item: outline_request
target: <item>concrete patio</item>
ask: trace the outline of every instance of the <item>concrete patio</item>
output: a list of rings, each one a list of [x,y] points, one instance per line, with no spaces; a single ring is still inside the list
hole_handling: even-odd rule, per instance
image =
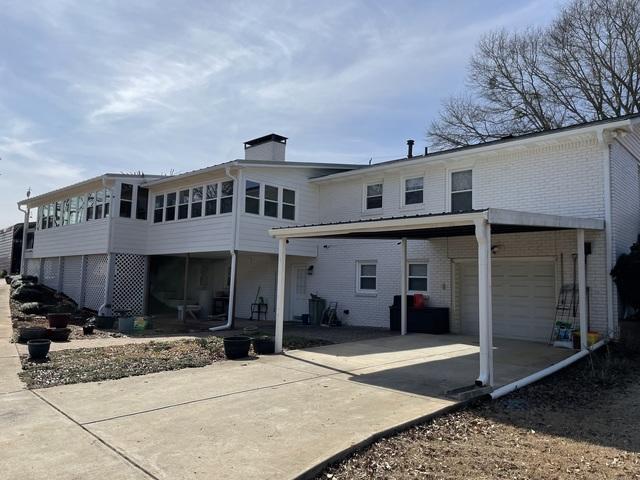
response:
[[[9,414],[0,421],[0,447],[12,454],[2,461],[6,478],[84,478],[86,465],[64,447],[65,456],[43,451],[34,440],[43,437],[50,446],[70,438],[77,452],[87,447],[95,462],[95,454],[103,450],[105,470],[92,469],[91,478],[292,478],[314,472],[317,465],[386,431],[424,419],[456,405],[457,401],[445,395],[446,390],[473,383],[478,371],[478,346],[472,338],[452,335],[437,336],[414,334],[371,339],[289,352],[285,355],[267,356],[254,360],[220,362],[204,368],[175,371],[90,384],[78,384],[4,395],[3,410]],[[555,349],[540,344],[495,340],[496,384],[501,385],[523,377],[568,356],[572,352]],[[40,450],[34,462],[34,448]]]

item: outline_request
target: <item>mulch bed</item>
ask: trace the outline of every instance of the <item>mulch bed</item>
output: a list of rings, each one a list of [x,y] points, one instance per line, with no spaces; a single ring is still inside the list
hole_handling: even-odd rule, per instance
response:
[[[215,336],[193,340],[180,340],[168,342],[152,342],[141,344],[133,344],[96,348],[73,349],[50,352],[48,360],[38,362],[30,360],[26,357],[21,358],[23,370],[19,375],[29,388],[41,388],[67,384],[101,381],[164,371],[203,366],[224,359],[223,341]]]
[[[459,411],[445,415],[396,435],[384,438],[321,473],[319,479],[477,479],[507,479],[514,480],[537,479],[640,479],[640,357],[615,347],[602,350],[553,376],[493,402],[483,402]]]

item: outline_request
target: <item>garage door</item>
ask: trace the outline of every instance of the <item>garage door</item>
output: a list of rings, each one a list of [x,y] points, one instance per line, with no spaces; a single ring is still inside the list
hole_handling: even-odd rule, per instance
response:
[[[494,259],[492,263],[493,323],[493,334],[497,337],[542,341],[548,341],[555,313],[555,265],[553,261],[498,260]],[[478,291],[477,262],[458,262],[457,268],[459,291],[459,302],[462,334],[478,335]]]

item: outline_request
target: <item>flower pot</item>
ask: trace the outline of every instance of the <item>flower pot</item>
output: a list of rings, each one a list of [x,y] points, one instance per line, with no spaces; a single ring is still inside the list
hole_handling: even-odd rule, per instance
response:
[[[247,336],[232,336],[226,337],[223,340],[225,355],[228,359],[235,359],[244,358],[248,356],[249,351],[251,344],[251,338]]]
[[[275,342],[273,338],[269,336],[261,336],[253,339],[253,344],[254,350],[256,354],[273,354],[275,351]]]
[[[130,333],[134,331],[134,317],[128,316],[118,317],[118,331],[121,333]]]
[[[49,328],[67,328],[71,315],[68,313],[47,313],[47,319],[49,323]]]
[[[19,342],[27,342],[31,340],[42,339],[47,339],[47,329],[43,327],[20,327],[19,330]]]
[[[95,326],[100,329],[112,329],[114,324],[115,318],[110,316],[96,316],[95,319]]]
[[[68,341],[71,333],[71,329],[67,328],[49,328],[47,334],[48,332],[48,337],[51,341],[60,342],[64,342]]]
[[[12,281],[12,277],[11,276],[7,276],[6,275],[5,280],[8,285],[10,285]]]
[[[27,342],[29,354],[30,358],[37,360],[46,358],[50,348],[51,340],[47,339],[34,339]]]
[[[86,325],[84,326],[83,327],[83,334],[86,335],[90,335],[94,333],[94,325]]]

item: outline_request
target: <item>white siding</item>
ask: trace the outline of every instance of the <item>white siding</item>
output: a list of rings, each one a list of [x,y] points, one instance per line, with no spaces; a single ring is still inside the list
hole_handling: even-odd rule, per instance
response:
[[[13,237],[14,227],[10,227],[4,229],[0,231],[0,271],[6,269],[7,273],[11,273],[12,250],[13,246]]]
[[[76,255],[105,253],[107,249],[108,233],[108,219],[101,219],[78,224],[36,231],[34,239],[33,257],[71,256]]]
[[[267,320],[275,320],[275,291],[277,268],[277,256],[273,255],[259,254],[252,254],[241,252],[237,258],[237,278],[236,301],[236,316],[240,318],[250,318],[250,305],[254,303],[259,290],[259,296],[263,297],[268,306]]]

